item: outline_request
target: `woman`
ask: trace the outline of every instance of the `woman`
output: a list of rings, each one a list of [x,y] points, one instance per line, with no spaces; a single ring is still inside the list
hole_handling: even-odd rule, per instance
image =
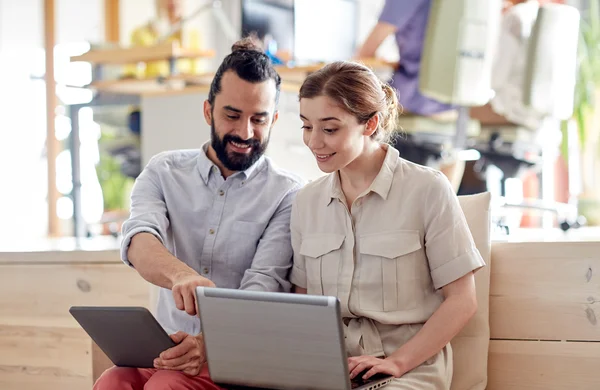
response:
[[[473,316],[477,307],[473,273],[485,264],[476,248],[456,197],[447,179],[438,171],[411,163],[399,157],[398,151],[383,142],[392,134],[398,109],[396,94],[389,86],[380,82],[371,70],[362,65],[348,62],[335,62],[310,75],[300,89],[300,116],[303,122],[304,142],[314,154],[320,169],[330,174],[311,183],[300,191],[293,206],[291,225],[294,262],[291,277],[298,293],[336,296],[340,299],[348,353],[351,379],[361,374],[366,379],[379,372],[397,377],[387,389],[449,389],[452,376],[452,356],[449,342]]]

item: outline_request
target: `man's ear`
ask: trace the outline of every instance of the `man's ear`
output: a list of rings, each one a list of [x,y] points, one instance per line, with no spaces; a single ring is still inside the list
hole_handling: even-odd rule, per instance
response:
[[[367,122],[365,128],[364,135],[369,137],[373,135],[377,129],[379,124],[379,114],[376,114],[370,118]]]
[[[209,126],[212,126],[212,106],[208,100],[205,100],[204,103],[203,107],[203,111],[206,122]]]
[[[274,112],[273,119],[271,125],[271,129],[277,121],[279,117],[279,113],[277,110]]]

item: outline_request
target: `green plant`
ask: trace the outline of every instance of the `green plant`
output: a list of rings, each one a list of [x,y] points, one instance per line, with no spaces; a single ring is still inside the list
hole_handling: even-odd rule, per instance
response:
[[[577,125],[579,136],[580,147],[584,146],[586,141],[589,139],[591,132],[597,132],[590,122],[592,116],[597,109],[600,109],[597,105],[596,98],[598,96],[597,91],[600,87],[600,0],[590,0],[588,10],[582,13],[580,24],[580,29],[577,64],[577,68],[578,74],[575,89],[573,118]],[[561,147],[563,155],[568,162],[568,149],[567,124],[563,123],[562,129],[563,133],[563,141]]]
[[[99,162],[96,167],[97,176],[101,187],[104,201],[104,207],[105,211],[112,210],[124,210],[128,208],[130,190],[134,180],[121,174],[119,161],[115,158],[108,154],[101,153]]]
[[[96,166],[96,172],[102,191],[105,211],[125,210],[129,210],[129,199],[134,180],[122,173],[120,159],[110,152],[115,148],[131,141],[124,140],[124,131],[122,128],[109,126],[102,126],[101,136],[98,142],[99,150],[99,161]]]

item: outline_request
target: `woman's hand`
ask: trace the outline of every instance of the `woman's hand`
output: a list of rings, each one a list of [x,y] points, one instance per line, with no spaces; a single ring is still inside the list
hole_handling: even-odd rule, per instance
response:
[[[196,337],[180,331],[170,336],[173,341],[179,345],[162,352],[158,358],[154,360],[154,364],[155,368],[160,369],[181,371],[186,374],[192,376],[198,375],[206,361],[203,337],[201,333]]]
[[[407,371],[403,370],[402,366],[397,360],[389,358],[379,358],[372,356],[364,355],[366,356],[350,357],[348,360],[349,370],[351,380],[364,371],[363,379],[368,379],[372,376],[379,373],[393,376],[397,378],[400,377]]]

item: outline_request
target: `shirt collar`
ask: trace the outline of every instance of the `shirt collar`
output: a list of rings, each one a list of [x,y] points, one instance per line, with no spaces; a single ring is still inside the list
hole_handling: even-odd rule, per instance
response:
[[[197,166],[201,177],[207,186],[211,173],[220,173],[220,169],[208,158],[207,154],[208,148],[210,141],[205,142],[200,151],[198,158]],[[246,180],[250,178],[252,174],[259,171],[259,168],[263,166],[265,162],[265,156],[263,155],[250,167],[244,171],[234,173],[234,175],[240,175]]]
[[[390,191],[393,181],[394,173],[399,161],[399,151],[392,146],[386,145],[387,151],[383,164],[378,174],[371,185],[369,191],[372,191],[378,194],[385,200],[386,200]]]
[[[399,157],[399,151],[393,147],[385,144],[386,154],[384,161],[380,170],[368,189],[365,193],[374,192],[381,196],[384,200],[387,199],[393,181],[394,173],[398,163]],[[341,187],[339,172],[338,170],[335,174],[330,175],[329,182],[329,196],[325,198],[328,206],[333,199],[339,199],[340,201],[344,201],[345,197]]]
[[[345,197],[341,188],[341,183],[339,175],[339,170],[329,176],[329,195],[325,198],[327,207],[335,198],[345,203]]]

